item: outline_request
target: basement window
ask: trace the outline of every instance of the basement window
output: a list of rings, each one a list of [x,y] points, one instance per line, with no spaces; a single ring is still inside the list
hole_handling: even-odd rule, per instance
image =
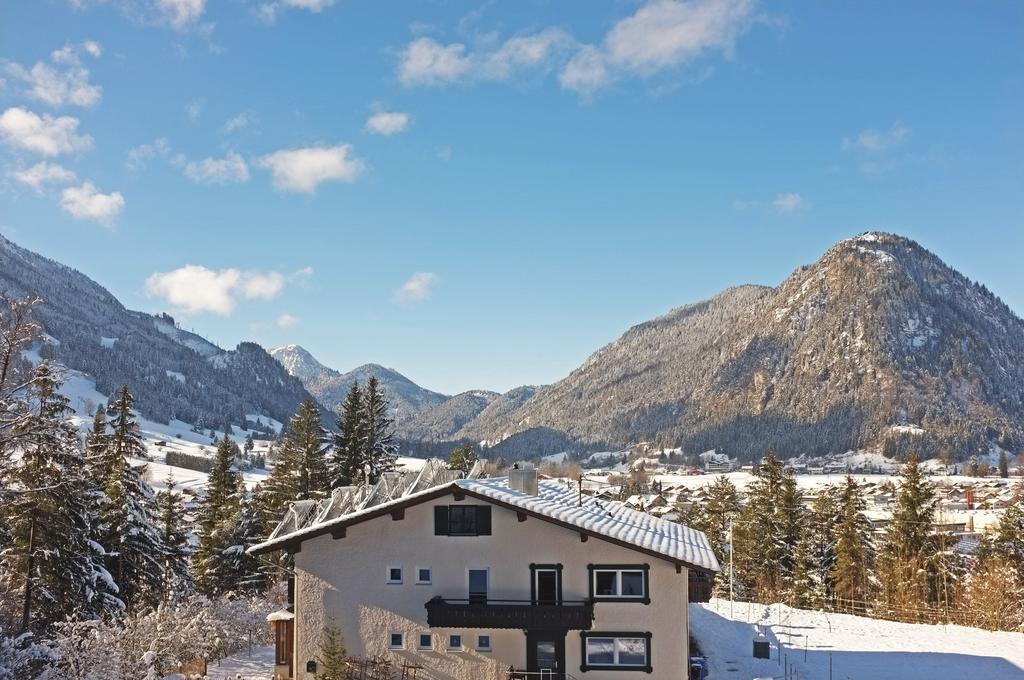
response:
[[[387,569],[387,584],[403,584],[403,569],[399,566],[389,566]]]
[[[416,567],[416,585],[430,585],[432,582],[432,570],[428,567]]]
[[[389,638],[389,649],[404,649],[404,634],[400,632],[391,632]]]
[[[432,634],[428,633],[421,633],[419,636],[418,649],[423,650],[431,650],[433,647],[433,641]]]

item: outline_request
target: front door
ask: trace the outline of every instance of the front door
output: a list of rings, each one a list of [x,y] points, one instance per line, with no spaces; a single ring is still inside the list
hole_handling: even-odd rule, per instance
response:
[[[538,674],[531,677],[540,680],[565,680],[565,631],[528,631],[526,635],[527,641],[527,671]]]

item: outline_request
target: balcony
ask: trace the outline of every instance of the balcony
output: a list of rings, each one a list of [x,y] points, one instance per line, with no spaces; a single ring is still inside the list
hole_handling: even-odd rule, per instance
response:
[[[590,630],[594,618],[593,605],[590,601],[564,601],[560,604],[536,603],[529,600],[499,600],[453,599],[434,597],[426,603],[428,625],[432,627],[453,628],[579,630]]]

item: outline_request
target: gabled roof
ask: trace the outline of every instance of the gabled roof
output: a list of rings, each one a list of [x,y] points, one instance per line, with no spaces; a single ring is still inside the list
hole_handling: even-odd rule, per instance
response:
[[[261,554],[278,550],[297,552],[302,541],[326,534],[336,534],[346,527],[414,505],[455,493],[476,497],[558,525],[693,569],[709,572],[719,572],[719,564],[704,534],[692,528],[630,509],[619,503],[604,501],[583,495],[581,505],[578,491],[564,482],[539,481],[537,496],[510,489],[507,477],[488,479],[462,479],[414,492],[381,504],[322,521],[286,534],[278,535],[249,549],[251,554]]]

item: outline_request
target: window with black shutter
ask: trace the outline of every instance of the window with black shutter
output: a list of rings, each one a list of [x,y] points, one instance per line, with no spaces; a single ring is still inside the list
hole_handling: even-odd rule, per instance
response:
[[[448,505],[434,507],[435,521],[435,535],[460,536],[474,536],[491,535],[491,507],[486,505]]]

